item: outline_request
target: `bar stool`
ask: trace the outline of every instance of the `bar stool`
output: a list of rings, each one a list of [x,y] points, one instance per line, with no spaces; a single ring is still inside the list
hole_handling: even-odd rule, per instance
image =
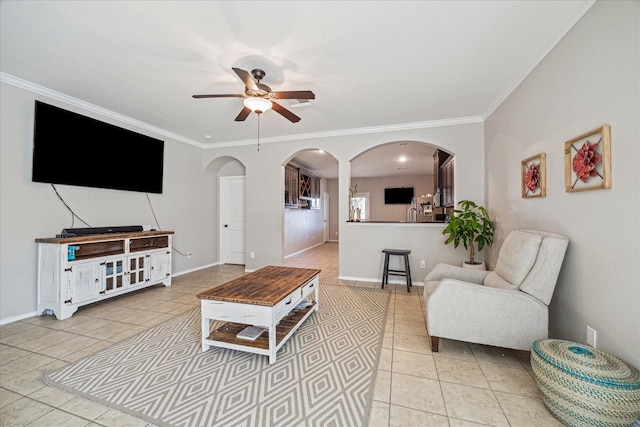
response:
[[[410,269],[409,260],[408,256],[411,252],[411,250],[383,249],[385,250],[381,251],[385,254],[384,267],[383,271],[382,284],[382,289],[384,289],[384,285],[388,283],[388,276],[391,275],[398,276],[402,276],[406,277],[407,291],[410,292],[410,287],[412,287],[412,283]],[[401,256],[404,258],[404,270],[399,270],[389,269],[389,259],[390,255]]]

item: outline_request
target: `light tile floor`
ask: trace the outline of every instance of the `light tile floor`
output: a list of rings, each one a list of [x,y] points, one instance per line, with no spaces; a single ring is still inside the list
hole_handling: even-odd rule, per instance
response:
[[[421,296],[422,287],[415,287],[408,293],[405,285],[390,285],[392,299],[388,314],[381,358],[377,374],[369,427],[388,426],[556,426],[560,425],[544,408],[531,373],[528,353],[441,339],[441,351],[435,354],[430,351],[424,320],[424,306]],[[196,294],[244,274],[244,266],[222,265],[175,277],[171,287],[156,286],[80,308],[70,319],[59,321],[51,316],[38,316],[0,326],[0,426],[152,426],[146,422],[101,405],[45,385],[42,380],[42,371],[57,369],[200,305]],[[341,281],[338,277],[338,243],[327,243],[284,260],[284,265],[322,269],[321,283],[378,288],[379,283]]]
[[[548,413],[543,404],[530,367],[529,352],[519,351],[441,339],[439,352],[431,353],[425,322],[425,308],[422,296],[423,287],[414,286],[409,294],[404,283],[388,287],[393,291],[387,319],[382,354],[378,369],[369,427],[432,426],[470,427],[479,426],[562,426],[559,422]],[[380,283],[342,281],[338,279],[337,243],[328,243],[285,260],[285,265],[322,268],[321,283],[378,288]]]

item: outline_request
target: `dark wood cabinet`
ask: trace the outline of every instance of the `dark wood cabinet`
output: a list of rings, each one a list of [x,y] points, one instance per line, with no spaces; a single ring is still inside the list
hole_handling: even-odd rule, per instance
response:
[[[300,187],[300,198],[306,199],[319,198],[320,194],[320,178],[316,177],[305,172],[301,171],[299,175]]]
[[[299,176],[299,168],[290,165],[286,165],[284,173],[284,199],[285,207],[294,208],[298,208],[298,204]]]
[[[441,168],[441,176],[442,180],[441,189],[441,201],[443,207],[453,207],[455,203],[454,198],[454,175],[455,161],[453,157],[450,157],[447,161]]]
[[[436,150],[433,155],[434,163],[434,192],[433,197],[434,203],[434,207],[453,207],[455,203],[454,172],[455,165],[454,156],[441,150]]]
[[[284,195],[286,208],[320,209],[320,178],[292,164],[285,165],[284,188],[285,193]]]

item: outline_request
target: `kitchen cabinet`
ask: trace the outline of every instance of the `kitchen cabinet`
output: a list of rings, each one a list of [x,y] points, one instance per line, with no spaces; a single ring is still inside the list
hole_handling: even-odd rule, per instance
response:
[[[320,178],[292,164],[285,165],[284,176],[284,191],[285,207],[289,208],[320,209]]]
[[[441,199],[443,207],[453,207],[455,203],[454,196],[454,179],[455,159],[451,156],[446,163],[441,167],[442,188],[441,193]]]
[[[320,178],[300,169],[299,175],[300,187],[299,205],[304,208],[319,209],[320,191]]]
[[[433,203],[434,207],[453,207],[455,203],[454,171],[455,167],[455,157],[441,150],[436,150],[433,155],[434,163],[434,186]]]
[[[284,200],[285,207],[292,208],[298,208],[299,174],[299,168],[295,167],[291,165],[286,165],[284,172]]]

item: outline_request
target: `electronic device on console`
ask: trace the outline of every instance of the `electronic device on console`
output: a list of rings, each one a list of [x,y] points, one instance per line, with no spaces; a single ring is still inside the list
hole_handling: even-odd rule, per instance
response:
[[[74,228],[63,229],[60,235],[56,235],[60,238],[73,237],[84,236],[98,234],[125,233],[135,232],[139,232],[143,231],[143,226],[139,225],[133,225],[131,226],[122,226],[100,227]]]

